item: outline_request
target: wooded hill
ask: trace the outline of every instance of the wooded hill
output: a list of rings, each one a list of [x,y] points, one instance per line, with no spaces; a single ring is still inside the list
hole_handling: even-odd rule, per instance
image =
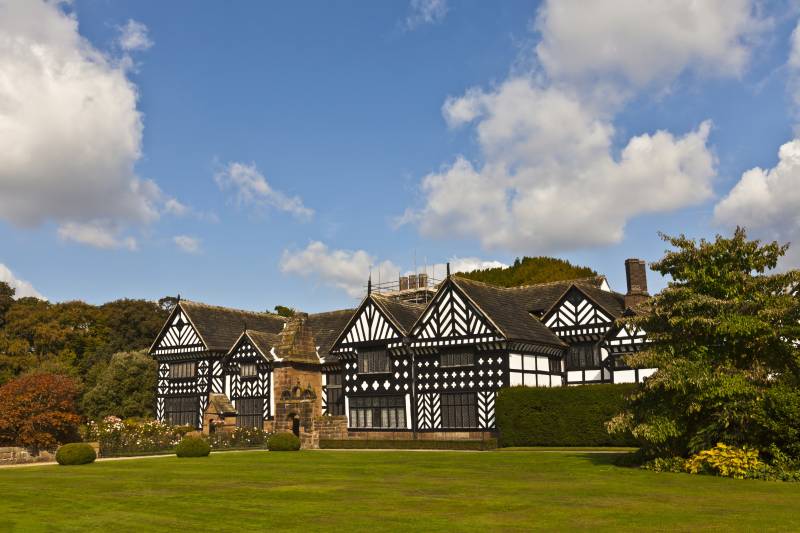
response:
[[[597,272],[587,267],[573,265],[568,261],[556,258],[540,256],[541,257],[529,257],[517,258],[513,265],[505,268],[500,267],[473,271],[468,273],[458,273],[458,276],[499,286],[510,287],[597,276]]]

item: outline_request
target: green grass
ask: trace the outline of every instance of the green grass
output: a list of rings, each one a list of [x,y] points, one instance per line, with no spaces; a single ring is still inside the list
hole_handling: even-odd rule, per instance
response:
[[[667,530],[800,530],[800,484],[736,480],[679,474],[661,474],[612,466],[614,454],[548,453],[537,452],[315,451],[291,453],[249,452],[213,454],[207,458],[185,459],[166,457],[104,462],[72,467],[44,466],[0,470],[0,529],[25,531],[231,531],[279,529],[285,531],[406,531],[413,530],[470,531],[584,529],[601,530],[644,529]]]

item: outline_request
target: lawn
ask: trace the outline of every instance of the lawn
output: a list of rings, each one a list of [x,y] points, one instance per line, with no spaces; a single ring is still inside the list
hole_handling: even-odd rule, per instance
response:
[[[612,454],[531,451],[463,452],[310,451],[293,453],[260,452],[222,453],[195,460],[166,457],[104,462],[75,467],[46,466],[0,470],[0,527],[21,531],[231,531],[279,529],[285,531],[384,531],[407,530],[476,531],[547,529],[617,530],[624,528],[663,530],[800,530],[800,484],[735,480],[678,474],[658,474],[611,465]]]

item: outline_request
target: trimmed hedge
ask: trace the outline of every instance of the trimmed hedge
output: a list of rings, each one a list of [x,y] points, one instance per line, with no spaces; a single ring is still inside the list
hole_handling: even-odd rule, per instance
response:
[[[94,462],[96,458],[96,453],[93,447],[86,443],[71,443],[61,446],[56,453],[56,461],[61,465],[79,465],[88,464]]]
[[[321,449],[423,449],[440,450],[444,449],[451,450],[492,450],[497,448],[497,439],[492,438],[481,441],[477,440],[367,440],[356,439],[336,440],[320,440],[319,445]]]
[[[637,442],[632,435],[620,436],[608,434],[604,424],[623,409],[625,396],[636,388],[637,384],[599,384],[582,386],[550,388],[516,387],[500,389],[496,403],[496,415],[500,446],[636,446]]]
[[[204,457],[209,455],[211,449],[209,444],[204,438],[193,436],[185,436],[178,444],[176,448],[176,455],[179,457]]]
[[[277,433],[272,435],[268,440],[268,449],[271,451],[299,451],[301,443],[299,438],[292,433],[285,432],[283,433]]]

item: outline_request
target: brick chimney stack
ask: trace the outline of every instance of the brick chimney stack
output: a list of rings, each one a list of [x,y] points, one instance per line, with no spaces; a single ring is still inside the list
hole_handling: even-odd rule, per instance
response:
[[[647,290],[646,261],[635,258],[630,258],[625,260],[625,264],[627,287],[627,293],[624,298],[625,307],[630,308],[634,307],[643,301],[649,298]]]

